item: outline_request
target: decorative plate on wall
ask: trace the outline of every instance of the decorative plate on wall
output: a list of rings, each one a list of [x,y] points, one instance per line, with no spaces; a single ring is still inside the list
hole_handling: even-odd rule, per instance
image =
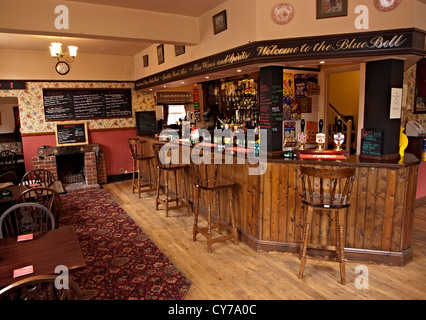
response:
[[[376,8],[381,11],[385,12],[390,11],[397,7],[399,5],[400,1],[401,0],[374,0]]]
[[[275,5],[273,16],[274,21],[279,24],[285,24],[289,23],[292,19],[294,15],[294,11],[292,6],[288,4],[280,4],[276,6]]]

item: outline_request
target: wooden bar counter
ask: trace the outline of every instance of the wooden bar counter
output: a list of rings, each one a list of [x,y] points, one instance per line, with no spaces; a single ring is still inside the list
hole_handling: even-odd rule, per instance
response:
[[[233,193],[235,221],[241,240],[257,251],[272,251],[298,253],[303,227],[303,209],[301,197],[300,165],[312,165],[316,167],[347,166],[356,167],[356,175],[350,199],[351,203],[346,219],[345,258],[350,261],[402,266],[411,261],[413,256],[411,241],[418,168],[420,161],[411,154],[406,154],[403,160],[388,161],[360,160],[356,155],[342,161],[285,159],[281,156],[267,158],[267,171],[262,175],[248,175],[249,164],[247,160],[242,164],[237,164],[237,157],[234,157],[234,164],[222,164],[219,174],[236,183]],[[334,228],[333,215],[325,212],[314,216],[311,234],[311,242],[307,255],[329,258],[334,258]],[[189,201],[193,203],[193,193],[192,182],[189,166],[185,172]],[[151,144],[159,141],[152,138],[140,137],[147,141],[145,152],[152,152]],[[222,194],[220,204],[222,213],[227,212],[226,203],[226,194]],[[200,200],[200,210],[206,212],[205,199]],[[215,201],[212,212],[216,212]],[[222,214],[225,220],[229,221],[227,216]],[[175,183],[169,183],[172,187]]]

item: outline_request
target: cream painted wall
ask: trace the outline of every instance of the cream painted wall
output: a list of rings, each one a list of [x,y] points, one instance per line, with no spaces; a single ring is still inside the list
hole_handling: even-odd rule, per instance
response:
[[[174,45],[164,45],[164,50],[165,62],[159,65],[157,58],[157,47],[160,43],[155,44],[143,51],[135,55],[134,59],[135,71],[135,80],[189,62],[230,49],[243,45],[256,40],[256,0],[229,0],[228,2],[211,10],[199,18],[199,26],[200,44],[193,46],[186,46],[186,50],[185,54],[175,57],[174,49]],[[227,13],[227,30],[214,35],[213,24],[213,16],[225,9]],[[147,54],[149,58],[149,67],[143,68],[142,57]]]
[[[17,1],[2,1],[0,13],[0,30],[7,30],[12,33],[24,33],[50,35],[76,36],[112,39],[135,39],[151,42],[160,39],[168,43],[177,41],[183,43],[194,44],[198,43],[199,38],[197,27],[197,19],[193,17],[169,14],[109,6],[77,2],[49,0],[21,0]],[[66,5],[68,9],[69,29],[56,30],[55,23],[58,14],[55,14],[55,8],[59,5]]]
[[[358,122],[359,93],[360,71],[351,71],[349,72],[345,72],[333,73],[329,74],[329,81],[328,85],[329,93],[329,101],[338,111],[344,115],[348,116],[350,115],[354,116],[355,126]],[[329,117],[329,122],[333,123],[334,119]]]
[[[135,80],[139,79],[177,66],[186,63],[254,41],[337,34],[404,28],[418,28],[426,31],[426,4],[422,3],[417,0],[404,0],[391,12],[381,12],[375,8],[373,0],[354,0],[348,1],[348,16],[323,19],[316,19],[316,8],[314,0],[287,0],[286,2],[294,7],[294,19],[286,25],[276,24],[273,20],[273,9],[279,3],[275,0],[230,0],[200,17],[199,24],[200,44],[193,46],[187,46],[185,55],[174,57],[174,45],[165,45],[165,63],[160,65],[157,64],[156,44],[135,55]],[[355,18],[359,15],[354,12],[357,5],[365,5],[369,12],[369,30],[357,30],[354,24]],[[228,29],[216,35],[213,35],[212,16],[223,10],[227,10]],[[142,57],[145,53],[149,56],[150,64],[148,68],[142,68]]]
[[[46,47],[46,51],[0,50],[0,79],[47,80],[62,80],[67,81],[80,80],[103,81],[133,81],[133,57],[79,53],[74,62],[70,64],[70,71],[67,75],[61,76],[55,70],[56,59],[52,58]]]
[[[358,32],[415,27],[414,17],[418,12],[416,14],[414,4],[417,0],[402,1],[393,11],[387,12],[381,12],[375,8],[373,0],[354,0],[348,1],[348,5],[347,16],[322,19],[316,19],[316,1],[308,0],[289,0],[285,2],[291,4],[294,9],[294,17],[292,21],[286,25],[280,25],[275,23],[272,18],[273,9],[277,2],[273,0],[257,0],[256,14],[257,20],[257,40],[278,39],[333,34],[353,33]],[[354,24],[355,18],[359,15],[354,12],[357,5],[364,5],[368,7],[369,11],[369,30],[357,30]],[[423,17],[426,13],[426,10],[423,8]],[[422,9],[417,6],[417,10]]]

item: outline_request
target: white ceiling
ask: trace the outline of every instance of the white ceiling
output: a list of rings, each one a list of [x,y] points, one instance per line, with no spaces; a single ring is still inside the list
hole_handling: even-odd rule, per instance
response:
[[[157,12],[181,15],[188,16],[197,17],[229,0],[66,0],[69,2],[77,2],[101,5],[120,7]]]
[[[68,2],[78,2],[129,8],[150,11],[187,16],[198,17],[228,0],[68,0]],[[150,46],[152,43],[136,41],[123,41],[96,39],[62,37],[61,41],[64,47],[70,45],[74,45],[78,46],[80,52],[98,54],[107,54],[128,56],[132,56]],[[57,37],[25,34],[0,33],[0,49],[29,50],[43,50],[47,52],[51,42],[60,40]]]

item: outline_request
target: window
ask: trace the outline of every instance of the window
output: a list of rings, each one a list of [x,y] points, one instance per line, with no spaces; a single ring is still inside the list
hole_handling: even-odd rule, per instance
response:
[[[168,125],[172,124],[176,124],[179,120],[181,117],[182,119],[184,118],[186,114],[184,105],[169,105],[169,110],[167,122]]]

